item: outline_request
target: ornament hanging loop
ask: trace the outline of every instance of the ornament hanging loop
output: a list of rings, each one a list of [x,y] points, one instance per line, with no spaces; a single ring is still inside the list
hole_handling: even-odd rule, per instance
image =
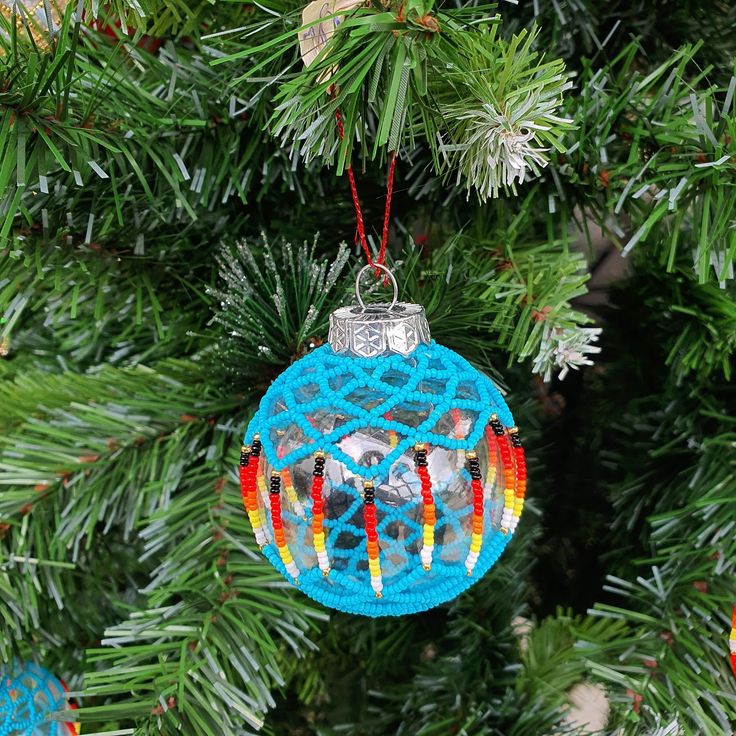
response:
[[[373,269],[377,269],[383,271],[392,284],[393,292],[393,297],[389,309],[390,312],[396,306],[398,299],[398,286],[395,278],[391,270],[382,263],[374,262],[366,265],[361,268],[356,276],[355,289],[356,298],[361,309],[366,311],[367,307],[362,298],[360,291],[361,279],[365,273]]]

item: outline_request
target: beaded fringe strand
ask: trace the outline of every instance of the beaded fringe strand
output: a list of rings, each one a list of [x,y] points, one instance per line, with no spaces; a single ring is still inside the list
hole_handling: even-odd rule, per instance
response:
[[[432,486],[428,468],[426,445],[419,444],[415,445],[415,463],[416,471],[421,483],[421,490],[423,506],[423,545],[420,551],[421,561],[424,569],[428,571],[431,567],[434,548],[434,530],[436,522],[436,509],[432,492]]]
[[[381,598],[383,587],[380,564],[375,499],[375,492],[373,483],[370,481],[364,481],[363,485],[364,491],[364,524],[367,541],[367,547],[369,571],[371,580],[371,586],[374,591],[377,598]]]
[[[324,527],[324,504],[323,493],[325,458],[324,452],[317,452],[315,458],[311,490],[312,506],[312,521],[313,543],[317,557],[319,567],[325,577],[330,574],[330,566],[326,550]]]
[[[471,575],[476,564],[481,550],[484,519],[484,491],[481,479],[480,467],[477,455],[473,450],[466,453],[468,471],[471,478],[471,485],[473,500],[472,528],[470,549],[465,562],[467,574]]]
[[[255,434],[251,447],[243,446],[241,450],[240,463],[240,474],[241,494],[257,543],[262,549],[268,542],[262,523],[257,498],[257,482],[256,477],[259,471],[260,455],[262,447],[259,436]]]
[[[271,523],[274,534],[274,540],[283,564],[296,583],[300,573],[287,545],[283,528],[283,523],[281,505],[281,478],[279,473],[275,471],[271,473],[270,484],[269,499],[271,514]]]

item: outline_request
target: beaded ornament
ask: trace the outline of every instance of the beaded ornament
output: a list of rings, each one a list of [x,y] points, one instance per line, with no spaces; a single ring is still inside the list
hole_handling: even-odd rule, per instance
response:
[[[74,706],[66,701],[66,687],[64,683],[42,667],[31,662],[0,667],[0,736],[77,736],[79,724],[65,723],[49,720],[50,714]]]
[[[329,342],[293,364],[271,384],[245,434],[240,463],[241,492],[256,539],[271,563],[289,580],[315,600],[342,611],[373,616],[407,614],[427,609],[453,598],[479,579],[494,564],[514,534],[522,511],[526,487],[524,451],[510,411],[493,383],[456,353],[431,341],[422,308],[396,302],[396,289],[393,303],[366,306],[358,296],[359,306],[341,309],[332,315]]]

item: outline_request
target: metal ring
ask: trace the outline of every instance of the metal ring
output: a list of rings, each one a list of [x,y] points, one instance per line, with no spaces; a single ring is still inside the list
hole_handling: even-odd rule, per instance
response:
[[[369,270],[375,268],[382,270],[391,281],[393,288],[393,298],[389,306],[389,310],[393,309],[397,302],[398,298],[398,286],[395,277],[389,268],[382,264],[378,263],[366,264],[361,268],[356,277],[355,290],[357,300],[361,309],[365,310],[366,306],[360,294],[360,285],[361,279],[364,273]]]

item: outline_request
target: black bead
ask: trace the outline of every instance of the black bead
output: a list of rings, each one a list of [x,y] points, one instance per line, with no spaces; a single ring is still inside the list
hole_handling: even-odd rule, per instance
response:
[[[511,436],[511,442],[513,447],[517,448],[521,448],[522,446],[522,442],[520,437],[518,433],[512,433]]]

